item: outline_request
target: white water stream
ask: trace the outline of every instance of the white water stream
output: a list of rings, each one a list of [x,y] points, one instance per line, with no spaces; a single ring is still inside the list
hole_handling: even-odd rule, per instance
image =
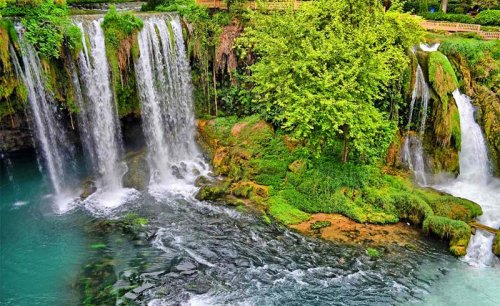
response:
[[[66,128],[61,123],[61,118],[52,94],[46,90],[47,86],[45,76],[42,70],[40,59],[34,49],[24,38],[24,29],[20,26],[16,26],[16,29],[22,53],[22,66],[12,45],[10,47],[10,55],[14,65],[16,73],[26,86],[28,102],[30,106],[30,114],[32,119],[29,122],[32,130],[36,139],[37,149],[41,152],[43,159],[43,164],[46,169],[54,191],[54,196],[55,210],[58,212],[65,212],[71,208],[70,202],[74,201],[75,193],[75,180],[71,173],[75,171],[74,156],[74,148],[67,136]]]
[[[452,92],[460,114],[461,133],[462,143],[459,155],[460,169],[460,175],[454,180],[434,186],[439,189],[455,196],[471,200],[481,205],[484,214],[478,218],[479,222],[494,228],[500,228],[500,180],[493,177],[490,170],[490,165],[487,153],[487,147],[479,125],[474,121],[474,106],[472,105],[469,97],[460,93],[458,89]],[[493,255],[492,250],[493,234],[481,230],[477,230],[476,234],[472,236],[467,251],[465,259],[469,264],[476,266],[486,266],[498,263],[498,259]]]
[[[192,194],[194,179],[201,173],[209,171],[194,140],[195,126],[189,65],[186,57],[180,21],[177,16],[163,15],[144,17],[144,27],[138,36],[140,55],[135,64],[135,69],[139,95],[141,100],[142,123],[148,149],[148,160],[151,171],[151,177],[150,192],[155,193],[165,189],[169,191]]]
[[[425,132],[425,126],[427,115],[428,104],[430,99],[430,92],[428,84],[425,80],[423,72],[420,65],[417,66],[415,84],[412,93],[412,98],[410,106],[409,118],[407,125],[407,133],[403,148],[403,160],[413,172],[417,183],[424,186],[427,185],[427,176],[425,168],[424,153],[422,143],[422,138]],[[412,135],[410,132],[415,106],[418,101],[420,105],[419,117],[420,118],[418,135]]]
[[[91,163],[91,167],[95,175],[95,179],[98,190],[85,201],[86,207],[93,211],[105,211],[119,207],[134,190],[122,188],[122,178],[127,169],[126,165],[123,161],[123,149],[121,132],[116,105],[110,79],[110,71],[106,55],[105,41],[103,29],[101,28],[102,18],[98,19],[87,19],[75,22],[83,33],[82,37],[83,49],[78,56],[78,79],[73,75],[73,82],[77,88],[76,93],[76,99],[79,106],[79,122],[84,149]]]

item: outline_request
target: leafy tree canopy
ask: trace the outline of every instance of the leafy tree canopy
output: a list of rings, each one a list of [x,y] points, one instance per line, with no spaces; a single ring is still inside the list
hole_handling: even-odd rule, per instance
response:
[[[373,161],[384,154],[392,138],[395,124],[388,120],[387,113],[374,106],[377,101],[384,98],[389,85],[398,81],[408,64],[407,50],[419,42],[421,31],[417,21],[408,15],[392,11],[385,13],[379,0],[320,0],[305,4],[297,11],[267,13],[251,12],[250,23],[239,42],[244,57],[249,49],[257,56],[257,62],[250,67],[251,75],[250,79],[257,102],[263,105],[268,119],[290,132],[298,139],[305,140],[316,153],[340,136],[344,138],[345,148],[344,161],[349,151],[353,151],[361,161]]]
[[[72,24],[68,16],[68,10],[66,4],[57,4],[52,0],[44,0],[39,4],[35,3],[25,8],[25,14],[21,20],[26,29],[26,38],[35,48],[40,54],[46,57],[51,57],[58,58],[60,54],[62,43],[67,41],[69,48],[77,51],[81,46],[81,33],[78,27]]]

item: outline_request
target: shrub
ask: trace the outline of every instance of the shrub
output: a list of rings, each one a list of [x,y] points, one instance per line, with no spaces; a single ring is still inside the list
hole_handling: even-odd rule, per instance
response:
[[[68,15],[68,10],[66,5],[56,5],[53,0],[45,0],[39,5],[30,6],[24,8],[24,15],[22,22],[26,29],[26,38],[40,54],[48,58],[52,57],[57,58],[59,57],[62,44],[66,38],[70,49],[77,49],[81,47],[81,43],[77,43],[81,38],[81,34],[78,28],[72,25]]]
[[[484,10],[486,11],[482,11],[476,16],[475,20],[475,23],[488,26],[500,26],[500,10]]]

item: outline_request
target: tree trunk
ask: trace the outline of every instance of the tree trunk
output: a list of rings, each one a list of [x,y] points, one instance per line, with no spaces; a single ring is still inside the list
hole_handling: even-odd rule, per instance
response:
[[[343,163],[346,163],[348,159],[348,125],[346,124],[344,124],[342,128],[343,129],[344,143],[343,153],[343,157],[342,159]]]
[[[446,13],[447,11],[448,0],[442,0],[441,3],[441,7],[443,12]]]
[[[216,118],[218,115],[218,110],[217,95],[216,78],[216,64],[214,59],[213,68],[213,82],[214,96],[215,114]]]

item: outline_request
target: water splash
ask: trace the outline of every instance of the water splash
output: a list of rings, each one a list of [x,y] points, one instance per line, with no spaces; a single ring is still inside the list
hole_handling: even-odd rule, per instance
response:
[[[201,155],[194,138],[195,127],[192,96],[192,90],[189,67],[185,52],[180,21],[177,16],[165,15],[161,16],[149,16],[144,18],[144,27],[138,36],[140,55],[135,64],[135,69],[139,95],[140,95],[143,127],[148,149],[148,160],[151,171],[150,191],[160,193],[165,190],[188,194],[192,193],[194,186],[194,179],[203,172],[207,172],[208,168]]]
[[[490,165],[487,152],[487,147],[479,125],[474,121],[474,114],[475,110],[469,97],[460,93],[458,89],[453,92],[453,96],[456,102],[460,116],[462,144],[459,154],[460,172],[459,176],[454,180],[442,184],[436,187],[455,196],[465,198],[478,203],[483,208],[483,215],[478,218],[479,222],[494,228],[500,228],[500,180],[493,177],[490,170]],[[483,266],[494,265],[499,262],[492,252],[493,235],[483,231],[479,230],[471,238],[465,259],[470,264],[476,266]]]
[[[427,52],[432,52],[437,51],[440,45],[440,43],[435,43],[430,45],[422,43],[419,44],[421,50]]]

